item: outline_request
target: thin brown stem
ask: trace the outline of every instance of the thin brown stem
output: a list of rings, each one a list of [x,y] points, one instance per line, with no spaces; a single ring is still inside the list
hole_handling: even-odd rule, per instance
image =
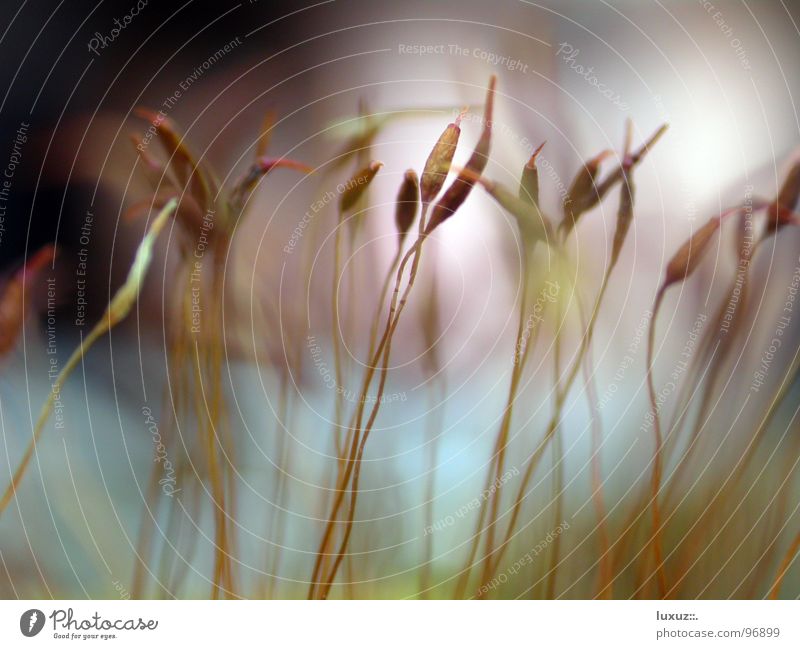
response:
[[[428,473],[424,499],[426,528],[430,532],[426,535],[425,544],[425,560],[420,572],[420,591],[422,598],[427,598],[430,590],[431,575],[434,558],[434,536],[432,532],[434,521],[434,504],[439,445],[438,440],[439,431],[442,427],[444,418],[442,411],[447,392],[447,386],[444,377],[440,377],[438,381],[439,387],[439,394],[438,398],[432,395],[430,407],[431,413],[428,419],[428,442],[429,446],[428,467]]]
[[[314,597],[324,557],[337,520],[338,513],[347,492],[346,488],[352,476],[360,444],[360,430],[366,403],[366,397],[378,364],[390,337],[399,295],[399,288],[406,265],[413,254],[417,259],[424,237],[424,224],[428,206],[424,204],[420,222],[420,234],[416,242],[403,258],[397,272],[394,292],[385,330],[372,358],[366,370],[360,393],[361,397],[356,410],[356,419],[345,471],[339,483],[330,515],[317,554],[308,593],[309,600]],[[372,412],[376,415],[381,399],[377,399]],[[321,585],[327,595],[326,583]],[[415,274],[413,267],[410,282]]]
[[[529,349],[535,345],[536,337],[523,348],[525,332],[526,302],[528,275],[527,263],[523,265],[523,274],[520,298],[518,327],[515,343],[515,359],[507,398],[500,427],[492,454],[492,463],[489,468],[484,488],[483,495],[490,492],[493,477],[502,474],[497,468],[500,457],[505,451],[507,443],[508,428],[510,424],[513,405],[516,400],[516,395],[521,375],[521,369],[524,365]],[[460,599],[464,597],[475,559],[483,537],[484,525],[489,508],[488,498],[482,498],[480,510],[469,553],[456,585],[454,599]],[[495,513],[492,521],[496,516],[497,506],[492,505]],[[487,540],[487,556],[491,546]],[[537,326],[534,336],[539,332]]]
[[[380,374],[380,380],[375,403],[362,433],[360,433],[362,407],[357,421],[354,442],[360,437],[357,453],[352,468],[352,482],[350,492],[350,505],[343,538],[328,577],[321,587],[320,598],[326,599],[346,551],[352,531],[358,495],[358,489],[364,449],[380,408],[387,378],[392,339],[409,296],[415,282],[420,262],[422,247],[426,237],[424,230],[427,203],[423,208],[420,220],[420,229],[417,241],[404,257],[399,267],[386,328],[375,358],[382,352],[383,359]],[[398,303],[400,287],[406,264],[413,254],[413,259],[406,288]],[[361,396],[360,402],[366,402],[366,391],[371,381],[374,365],[372,362],[366,383],[366,387]]]
[[[653,422],[654,439],[653,468],[651,484],[651,510],[653,530],[650,542],[656,567],[657,583],[659,594],[662,599],[667,591],[666,579],[663,566],[661,539],[661,515],[658,501],[660,493],[662,473],[662,461],[663,441],[653,375],[655,332],[655,327],[659,310],[665,293],[665,286],[662,285],[657,294],[654,305],[652,310],[653,314],[648,333],[647,362],[647,384]]]
[[[502,543],[497,547],[492,567],[489,573],[490,577],[495,573],[512,538],[525,496],[527,487],[538,465],[544,451],[560,422],[562,409],[566,398],[576,377],[587,349],[591,342],[600,308],[615,264],[610,264],[603,279],[601,287],[595,300],[587,329],[584,335],[574,363],[561,390],[556,389],[556,401],[553,414],[545,430],[544,437],[529,457],[527,461],[527,466],[516,495],[511,511],[509,523]]]

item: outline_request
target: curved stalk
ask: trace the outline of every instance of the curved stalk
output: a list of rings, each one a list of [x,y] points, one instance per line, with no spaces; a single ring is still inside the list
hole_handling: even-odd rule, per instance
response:
[[[343,538],[327,580],[323,584],[320,597],[326,599],[344,556],[353,529],[360,474],[365,446],[379,411],[387,377],[393,336],[416,279],[421,257],[422,246],[426,237],[425,226],[428,204],[424,203],[422,211],[418,239],[404,257],[398,269],[390,310],[385,331],[375,357],[376,362],[381,354],[383,358],[376,400],[363,431],[360,431],[363,408],[360,409],[353,441],[353,449],[358,439],[358,448],[352,465],[352,482],[350,492],[350,504]],[[413,254],[413,259],[406,288],[398,302],[400,287],[405,268]],[[366,393],[374,372],[375,364],[371,363],[365,382],[365,388],[361,396],[360,402],[366,402]],[[341,497],[338,501],[341,506]]]
[[[152,259],[152,250],[156,239],[167,219],[175,210],[177,202],[172,199],[160,212],[153,222],[136,252],[136,256],[123,286],[118,289],[100,320],[90,331],[79,347],[73,352],[51,386],[47,399],[43,405],[34,428],[32,437],[0,501],[0,516],[14,496],[32,458],[56,399],[69,375],[83,358],[86,352],[97,340],[125,318],[138,298],[143,280]]]
[[[366,370],[361,389],[359,402],[356,411],[356,421],[351,439],[350,448],[344,473],[337,489],[332,508],[317,554],[308,593],[309,599],[314,597],[317,585],[321,585],[326,596],[330,586],[326,583],[318,584],[318,579],[327,546],[337,520],[338,512],[343,502],[358,456],[361,428],[366,402],[366,396],[380,360],[391,334],[396,311],[400,285],[405,268],[410,258],[414,254],[414,263],[409,281],[412,285],[418,263],[418,255],[425,237],[424,232],[425,218],[427,214],[428,204],[424,204],[420,221],[420,233],[416,242],[403,258],[397,272],[394,292],[385,330],[376,350]],[[370,419],[374,420],[381,401],[377,398]],[[401,311],[409,290],[408,287],[400,307]]]

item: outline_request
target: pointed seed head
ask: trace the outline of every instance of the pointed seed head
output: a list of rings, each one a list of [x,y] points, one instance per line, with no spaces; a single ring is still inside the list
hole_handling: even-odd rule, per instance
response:
[[[487,91],[482,132],[473,152],[462,171],[435,205],[429,222],[426,227],[426,232],[429,233],[448,218],[453,215],[464,202],[470,193],[475,182],[473,178],[482,174],[488,161],[490,151],[493,114],[494,97],[496,82],[496,76],[492,74]]]
[[[692,234],[671,259],[667,266],[663,288],[686,279],[693,273],[710,247],[709,245],[714,235],[721,225],[721,217],[713,217],[703,226]]]
[[[383,165],[383,162],[373,161],[354,175],[344,184],[339,203],[339,208],[342,213],[351,208],[360,198]]]
[[[421,200],[423,204],[430,203],[440,191],[449,172],[456,149],[461,130],[460,127],[461,115],[453,122],[447,126],[437,141],[428,157],[421,176],[420,187]]]
[[[579,217],[599,201],[598,191],[595,181],[602,161],[613,152],[605,150],[585,163],[581,169],[576,175],[564,200],[562,228],[565,238],[577,224]]]
[[[400,245],[413,224],[418,212],[419,204],[419,179],[416,172],[411,168],[405,172],[404,179],[399,189],[396,200],[395,221],[399,237]]]

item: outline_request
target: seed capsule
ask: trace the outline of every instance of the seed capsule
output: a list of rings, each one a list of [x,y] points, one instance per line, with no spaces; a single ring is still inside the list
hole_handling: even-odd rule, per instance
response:
[[[354,175],[351,179],[344,183],[339,204],[340,211],[344,212],[351,208],[359,199],[362,195],[383,165],[382,162],[374,161]]]
[[[686,279],[693,273],[709,248],[709,243],[721,224],[721,217],[714,217],[692,235],[673,256],[667,266],[663,288]]]
[[[173,122],[161,112],[157,113],[143,107],[139,107],[134,111],[137,116],[150,122],[165,151],[170,158],[170,164],[174,165],[179,180],[183,185],[187,182],[193,170],[197,167],[197,163],[186,147]],[[183,163],[182,166],[175,163]]]
[[[565,238],[568,236],[582,214],[600,201],[595,180],[599,171],[602,161],[612,153],[606,150],[586,162],[574,179],[563,205],[563,218],[560,228]]]
[[[404,179],[399,189],[396,201],[395,221],[399,238],[399,244],[401,245],[407,234],[413,224],[417,214],[419,206],[419,179],[416,173],[413,169],[409,169],[405,173]]]
[[[184,144],[184,138],[179,134],[175,125],[162,111],[156,113],[148,109],[140,107],[134,110],[136,115],[149,121],[164,149],[169,157],[169,165],[173,170],[181,186],[187,187],[202,209],[210,209],[213,203],[216,192],[216,183],[212,175],[207,173]]]
[[[428,157],[422,173],[420,184],[420,197],[423,204],[428,204],[437,196],[443,185],[452,163],[461,130],[459,125],[463,116],[459,115],[454,122],[448,125],[439,138]]]
[[[474,186],[473,176],[480,176],[487,164],[490,150],[494,95],[496,80],[494,74],[490,79],[486,100],[484,116],[484,127],[474,150],[465,167],[434,207],[430,220],[426,228],[426,234],[430,232],[453,214],[464,202]]]

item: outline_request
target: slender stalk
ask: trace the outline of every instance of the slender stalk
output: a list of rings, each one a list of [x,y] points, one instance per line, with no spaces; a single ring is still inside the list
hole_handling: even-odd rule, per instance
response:
[[[172,403],[170,408],[163,408],[167,415],[163,437],[170,438],[179,425],[177,417],[188,405],[192,394],[191,375],[186,376],[186,369],[189,364],[188,335],[191,319],[191,274],[187,263],[188,255],[181,253],[180,258],[183,267],[180,272],[184,275],[184,281],[177,292],[175,301],[178,306],[174,320],[179,324],[171,328],[167,354],[170,360],[167,367],[169,382],[165,387],[162,401],[165,405],[171,397]],[[147,557],[150,551],[146,549],[156,520],[147,503],[154,502],[159,465],[154,465],[151,478],[153,491],[152,497],[148,496],[144,508],[142,528],[139,541],[140,557]],[[143,570],[147,568],[143,561],[137,563],[131,597],[137,597],[143,586]],[[167,565],[168,559],[166,544],[162,544],[159,564],[162,568]],[[167,526],[172,528],[177,517],[176,508],[169,508]],[[162,596],[166,596],[166,586],[159,588]],[[166,574],[160,570],[159,574]]]
[[[593,364],[591,343],[587,348],[586,361],[584,365],[584,379],[591,419],[592,435],[592,459],[591,464],[592,486],[592,497],[595,507],[600,548],[599,584],[598,596],[607,599],[613,599],[613,562],[606,524],[606,510],[603,494],[602,467],[600,450],[603,438],[602,423],[592,367]],[[584,329],[588,326],[586,320],[580,297],[578,297],[578,304],[582,325]]]
[[[90,331],[86,338],[81,340],[81,344],[71,355],[52,385],[47,398],[41,409],[30,441],[0,501],[0,517],[15,494],[36,449],[36,445],[42,434],[56,399],[69,375],[96,341],[126,317],[139,295],[143,279],[151,261],[154,242],[168,218],[175,210],[177,205],[176,201],[172,200],[165,206],[154,220],[139,247],[125,283],[115,294],[101,319]]]
[[[177,564],[172,578],[168,585],[169,593],[163,593],[163,596],[174,596],[184,583],[197,551],[199,535],[195,533],[192,525],[188,540],[188,548],[181,555],[181,561],[175,561],[175,552],[169,552],[173,564]],[[186,503],[186,516],[181,519],[181,529],[184,525],[183,520],[195,521],[199,519],[202,505],[201,500],[202,496],[200,485],[195,482],[188,482],[189,470],[184,466],[181,473],[186,481],[187,486],[184,490],[186,495],[182,502]]]
[[[492,484],[492,477],[501,474],[497,469],[499,457],[505,450],[513,406],[516,400],[518,387],[522,372],[529,350],[534,347],[538,336],[538,326],[534,332],[534,339],[522,348],[524,342],[526,318],[526,297],[529,272],[527,266],[527,261],[523,263],[518,325],[515,343],[515,361],[512,371],[511,380],[500,426],[492,454],[492,463],[489,467],[483,493],[488,493]],[[475,560],[484,532],[484,523],[489,507],[488,499],[482,498],[480,510],[469,553],[456,585],[454,599],[460,599],[464,597]],[[490,547],[487,541],[487,556]],[[497,506],[493,506],[496,515]]]
[[[142,509],[142,521],[136,547],[136,555],[138,559],[134,567],[131,590],[131,598],[136,599],[142,598],[145,587],[145,571],[149,572],[146,561],[150,555],[155,524],[155,513],[150,509],[154,506],[157,494],[160,465],[156,463],[151,470],[147,492]],[[169,377],[169,385],[175,386],[171,394],[177,411],[181,410],[186,394],[185,382],[179,378],[182,371],[183,365],[186,351],[185,336],[181,335],[182,328],[178,326],[166,353],[171,359],[168,363],[167,370]],[[179,322],[184,322],[182,309],[187,307],[187,301],[190,291],[180,291],[176,295],[176,302],[180,305],[175,315]],[[175,422],[173,410],[164,408],[169,414],[162,438],[170,439],[174,430],[173,426]],[[165,404],[171,392],[165,387],[162,400]],[[170,511],[168,519],[174,518],[174,511]],[[186,270],[186,279],[188,283],[189,275]]]
[[[438,465],[439,448],[437,431],[442,428],[444,416],[442,411],[447,392],[447,385],[443,376],[437,381],[439,385],[438,398],[432,392],[430,407],[431,413],[436,412],[436,417],[432,413],[429,417],[428,435],[429,439],[428,473],[424,498],[425,506],[425,520],[427,529],[431,530],[434,523],[434,506],[436,479],[436,469]],[[432,568],[434,557],[434,534],[428,533],[425,540],[425,561],[420,571],[420,590],[422,598],[427,598],[430,588]]]
[[[741,599],[755,599],[759,583],[765,570],[772,562],[774,555],[778,548],[778,541],[785,525],[786,520],[793,515],[788,510],[793,485],[791,477],[798,463],[797,444],[796,440],[786,439],[788,449],[783,454],[782,468],[778,468],[777,502],[770,517],[770,524],[764,526],[760,546],[766,548],[759,559],[753,565],[750,572],[750,585],[744,589]],[[785,434],[778,443],[779,447],[784,441]]]
[[[333,266],[331,296],[333,346],[334,354],[334,370],[336,385],[335,398],[335,411],[334,426],[336,440],[341,439],[342,430],[343,404],[344,395],[340,391],[343,387],[342,366],[341,359],[339,329],[339,311],[338,298],[339,278],[341,262],[341,244],[343,224],[343,214],[339,210],[334,242],[334,262]]]
[[[701,430],[707,417],[716,385],[724,375],[720,366],[722,362],[727,356],[727,351],[733,348],[746,307],[750,264],[741,279],[739,304],[735,311],[728,333],[724,337],[719,333],[724,316],[738,283],[735,278],[728,292],[727,297],[721,304],[717,314],[716,325],[709,333],[708,347],[714,350],[714,342],[720,343],[716,349],[716,354],[709,359],[709,368],[705,373],[708,378],[705,385],[702,389],[701,404],[695,417],[689,444],[687,448],[669,479],[664,498],[665,503],[669,502],[677,486],[681,483],[684,471],[688,468],[689,460],[696,449]],[[755,243],[750,259],[754,256],[762,240]]]
[[[502,476],[505,465],[505,457],[513,414],[513,407],[516,401],[520,382],[524,368],[523,359],[520,355],[521,345],[524,344],[528,282],[528,274],[527,262],[523,261],[522,292],[520,302],[520,314],[516,347],[518,359],[512,370],[512,376],[508,397],[496,443],[493,457],[494,461],[494,484]],[[490,556],[494,546],[494,535],[499,510],[500,498],[499,488],[492,495],[488,526],[486,532],[486,557]],[[485,583],[485,572],[488,568],[489,563],[484,557],[484,574],[482,583]],[[484,494],[491,488],[492,480],[490,473]]]
[[[653,377],[655,327],[659,310],[665,293],[663,284],[657,294],[654,305],[652,310],[653,314],[648,333],[647,362],[647,384],[653,421],[654,441],[653,468],[651,484],[651,508],[653,532],[650,542],[656,567],[657,583],[660,598],[664,596],[667,590],[663,564],[661,542],[661,517],[659,505],[659,494],[661,486],[662,468],[662,453],[663,441],[659,413]]]
[[[399,245],[395,256],[383,281],[371,326],[368,348],[368,358],[372,358],[375,352],[375,345],[377,341],[377,333],[380,322],[380,318],[393,275],[394,276],[402,256],[402,247]]]
[[[417,241],[404,257],[398,269],[390,310],[385,331],[376,354],[376,362],[382,351],[383,360],[380,373],[379,385],[375,402],[362,434],[360,430],[362,408],[359,413],[353,442],[360,438],[356,455],[352,467],[352,483],[350,491],[350,505],[343,538],[328,577],[321,587],[320,598],[325,599],[327,597],[345,553],[352,532],[357,501],[359,480],[365,446],[380,408],[387,378],[392,339],[402,313],[415,282],[420,261],[422,246],[426,237],[424,230],[428,204],[423,204],[419,233]],[[398,303],[400,288],[405,266],[413,254],[413,259],[406,288]],[[361,396],[360,402],[366,402],[366,390],[370,384],[375,365],[371,363],[365,382],[366,387]],[[341,497],[338,502],[341,506]]]
[[[340,473],[339,483],[335,492],[331,516],[328,520],[317,554],[308,593],[308,599],[313,598],[326,550],[335,525],[335,519],[341,506],[347,484],[350,477],[357,447],[356,431],[360,427],[366,400],[363,398],[368,390],[376,366],[385,343],[386,333],[375,350],[375,342],[371,334],[369,356],[370,360],[366,370],[360,393],[362,397],[359,401],[350,426],[353,433],[349,440],[349,457],[344,460],[344,472]],[[385,293],[396,270],[398,258],[402,252],[399,248],[395,260],[387,273],[381,293],[380,303],[376,309],[373,331],[377,332],[377,322],[380,318],[381,306],[385,300]]]
[[[562,519],[563,501],[563,477],[561,464],[563,460],[563,445],[560,426],[557,425],[553,436],[554,440],[551,448],[553,452],[553,485],[555,505],[553,523],[551,529],[555,529],[560,523]],[[559,388],[561,363],[562,319],[562,310],[561,295],[559,295],[556,304],[556,322],[558,326],[554,343],[553,366],[554,373],[553,380],[554,390]],[[557,534],[551,546],[549,568],[545,576],[545,599],[554,599],[555,591],[555,573],[558,563],[558,558],[560,554],[560,543],[561,535]]]
[[[555,529],[563,519],[563,495],[564,483],[562,466],[564,459],[562,435],[558,426],[554,435],[554,440],[551,448],[553,457],[553,490],[554,494],[553,521],[551,529]],[[549,565],[545,581],[545,599],[551,600],[555,598],[556,573],[560,555],[560,544],[561,534],[557,534],[551,544]]]
[[[716,494],[711,498],[706,516],[710,519],[716,514],[716,509],[724,504],[725,499],[720,497],[724,489],[730,485],[731,490],[742,481],[746,472],[756,455],[766,432],[793,384],[800,368],[800,351],[793,358],[792,364],[779,389],[769,405],[765,414],[743,453]],[[688,557],[696,556],[695,552],[697,543],[688,545],[684,551],[684,555]],[[688,573],[686,570],[678,580],[678,582],[682,581]],[[729,517],[724,525],[731,521]]]
[[[56,379],[53,383],[46,400],[40,411],[34,430],[32,438],[14,472],[13,476],[0,501],[0,515],[4,512],[16,492],[36,449],[37,444],[41,437],[46,423],[50,416],[56,397],[60,392],[67,378],[81,360],[88,349],[110,328],[105,318],[89,334],[73,352]]]
[[[546,428],[542,440],[526,461],[527,466],[516,495],[511,511],[509,523],[502,543],[497,547],[493,564],[489,573],[490,578],[497,569],[512,537],[521,509],[522,503],[526,495],[526,489],[536,469],[546,447],[560,422],[562,409],[566,398],[576,377],[587,349],[592,339],[600,306],[604,297],[614,266],[613,262],[608,268],[604,276],[602,284],[595,301],[587,329],[584,335],[574,363],[561,390],[556,390],[556,401],[553,414]]]
[[[144,598],[145,582],[145,570],[147,570],[147,561],[152,549],[153,523],[155,519],[155,513],[151,508],[155,504],[159,483],[159,465],[155,463],[151,470],[147,488],[141,526],[136,545],[136,553],[138,560],[135,564],[130,593],[133,600]]]
[[[287,432],[290,428],[288,420],[289,401],[288,376],[283,373],[281,380],[278,415],[278,425],[275,430],[278,436],[278,447],[277,452],[278,462],[276,492],[274,509],[270,520],[269,533],[276,532],[276,540],[273,546],[273,558],[269,569],[270,577],[266,593],[266,599],[273,599],[283,547],[283,540],[286,526],[281,524],[282,510],[284,506],[289,460],[287,437]],[[285,424],[286,430],[282,430]]]
[[[414,270],[424,237],[424,226],[428,205],[424,204],[420,221],[420,233],[416,242],[403,258],[397,271],[395,287],[385,330],[365,373],[360,393],[361,397],[356,410],[356,419],[344,474],[337,488],[331,512],[317,554],[308,593],[309,599],[314,597],[326,548],[331,537],[337,520],[337,515],[347,492],[346,488],[353,473],[359,449],[361,426],[366,404],[366,396],[392,330],[392,323],[395,317],[400,283],[407,263],[413,254],[416,263],[412,267],[411,283],[415,274]],[[370,420],[374,419],[381,400],[377,398]],[[321,584],[326,594],[329,587],[325,589],[326,583]]]
[[[336,229],[334,235],[334,255],[331,294],[331,308],[332,320],[331,329],[333,333],[334,365],[335,382],[333,435],[337,454],[337,493],[346,486],[347,480],[345,476],[348,460],[345,453],[345,449],[352,445],[353,432],[352,427],[346,431],[342,430],[344,394],[340,391],[343,387],[341,355],[338,332],[339,328],[339,310],[338,293],[341,262],[342,231],[344,227],[344,214],[340,207],[338,212]],[[320,546],[312,580],[312,587],[325,560],[324,556],[327,550],[329,535],[326,530],[324,545]],[[334,504],[338,497],[334,494]],[[334,505],[334,509],[338,511],[338,505]]]

